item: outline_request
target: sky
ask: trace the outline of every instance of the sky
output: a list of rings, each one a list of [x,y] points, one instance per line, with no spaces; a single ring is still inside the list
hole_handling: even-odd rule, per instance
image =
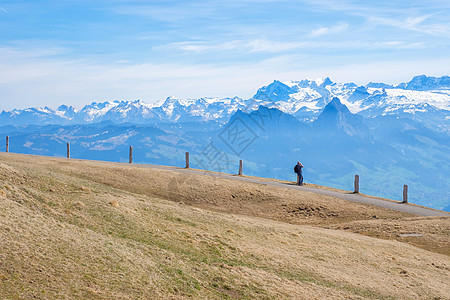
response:
[[[450,0],[333,1],[329,0],[219,0],[191,1],[75,0],[44,0],[38,1],[0,0],[0,111],[18,108],[49,106],[55,108],[62,104],[71,105],[79,108],[89,103],[116,100],[141,100],[151,103],[168,98],[232,97],[251,98],[258,89],[276,80],[285,81],[309,78],[330,77],[333,82],[352,82],[363,85],[371,81],[395,84],[408,81],[415,75],[443,76],[450,75]]]

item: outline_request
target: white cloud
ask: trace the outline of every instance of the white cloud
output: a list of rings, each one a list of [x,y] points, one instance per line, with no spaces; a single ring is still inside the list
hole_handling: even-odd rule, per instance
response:
[[[7,110],[17,107],[41,106],[46,105],[55,107],[64,104],[81,106],[91,101],[99,101],[120,99],[124,100],[141,99],[149,102],[153,102],[172,96],[183,98],[210,96],[233,96],[250,97],[259,85],[271,80],[278,73],[271,65],[253,65],[241,66],[232,65],[228,66],[206,65],[193,65],[172,63],[160,64],[147,63],[141,64],[92,64],[86,61],[73,61],[51,58],[29,58],[28,54],[10,61],[0,61],[0,89],[2,93],[0,100],[0,110]]]
[[[257,39],[246,42],[246,46],[250,49],[249,52],[282,52],[290,50],[302,48],[308,45],[308,42],[287,42],[271,41],[264,39]]]
[[[9,56],[7,60],[0,60],[0,89],[2,93],[0,100],[0,110],[47,105],[54,107],[64,104],[80,107],[92,101],[117,100],[131,100],[140,99],[151,103],[172,96],[183,98],[196,98],[208,96],[217,97],[226,97],[239,96],[245,98],[251,97],[261,86],[266,85],[274,80],[297,80],[305,78],[330,76],[334,81],[353,81],[359,84],[364,84],[370,81],[383,81],[387,83],[395,83],[408,80],[415,74],[444,75],[449,73],[450,60],[434,59],[399,61],[380,61],[345,63],[338,62],[328,63],[326,67],[320,64],[306,63],[310,57],[296,54],[277,56],[255,63],[202,64],[154,63],[135,64],[123,62],[112,64],[103,64],[86,61],[76,61],[44,56],[34,57],[24,51],[16,52],[16,57]],[[393,40],[390,46],[397,47],[405,44]]]
[[[250,53],[264,52],[269,53],[274,53],[287,51],[302,48],[308,45],[308,42],[292,42],[272,41],[265,39],[254,39],[252,40],[235,40],[221,43],[217,43],[202,41],[189,41],[172,43],[162,46],[154,47],[154,49],[177,49],[190,52],[226,51],[232,51]]]
[[[332,80],[338,82],[347,82],[351,81],[360,84],[365,84],[369,82],[382,82],[390,84],[396,84],[411,80],[413,76],[418,75],[425,74],[429,76],[441,76],[448,75],[450,71],[446,66],[450,66],[450,58],[445,60],[439,59],[428,58],[421,60],[406,60],[402,61],[382,60],[367,62],[364,63],[360,62],[331,66],[325,68],[321,67],[315,70],[317,76],[322,77],[328,74]]]
[[[208,52],[228,51],[232,52],[249,53],[249,54],[256,53],[274,54],[286,52],[291,52],[294,50],[304,50],[310,51],[316,49],[337,49],[344,50],[369,49],[373,50],[388,49],[423,49],[432,47],[432,45],[421,42],[409,42],[398,40],[372,42],[356,40],[328,41],[314,41],[292,42],[286,42],[272,41],[264,39],[256,39],[248,41],[236,40],[217,44],[204,41],[190,41],[173,43],[162,46],[154,47],[154,49],[165,50],[169,49],[176,50],[180,50],[188,52],[194,52],[202,55]]]
[[[163,5],[159,4],[137,5],[125,5],[113,7],[112,10],[118,14],[142,17],[149,19],[171,23],[175,23],[184,20],[197,17],[201,15],[205,17],[212,14],[212,8],[204,5],[196,5],[195,3],[183,2],[179,2],[179,5]]]
[[[375,49],[379,50],[384,49],[403,50],[408,49],[423,49],[431,47],[431,46],[426,44],[423,42],[411,42],[413,43],[396,40],[394,41],[384,41],[380,42],[364,43],[359,43],[353,44],[354,49],[355,48],[364,49]]]
[[[388,5],[373,1],[371,2],[356,1],[312,0],[304,0],[310,3],[312,7],[321,12],[339,12],[343,18],[347,18],[351,16],[359,17],[367,21],[368,23],[376,26],[381,25],[385,25],[401,29],[423,33],[434,36],[450,35],[450,24],[448,14],[450,7],[450,1],[441,0],[428,1],[414,0],[409,1],[407,7],[401,3],[397,3],[393,2]],[[318,35],[327,34],[330,28],[326,27],[322,27],[312,32]]]
[[[398,28],[411,31],[419,32],[427,34],[436,36],[441,35],[446,35],[450,34],[450,24],[439,23],[435,23],[429,22],[431,24],[425,24],[427,20],[428,20],[434,16],[433,14],[414,17],[407,17],[402,19],[396,18],[392,18],[380,17],[372,16],[368,18],[368,21],[374,24],[379,25],[384,25]]]
[[[244,42],[240,40],[231,41],[222,43],[215,43],[203,41],[188,41],[171,43],[166,45],[154,47],[153,49],[177,49],[190,52],[195,52],[218,51],[244,51]]]
[[[349,24],[347,23],[340,23],[340,24],[330,27],[321,27],[312,31],[311,34],[311,36],[315,37],[332,34],[338,34],[343,32],[347,30],[349,26]]]

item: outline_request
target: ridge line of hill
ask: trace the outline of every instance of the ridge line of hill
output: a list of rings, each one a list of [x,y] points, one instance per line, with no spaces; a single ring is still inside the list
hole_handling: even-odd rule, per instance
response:
[[[206,175],[235,180],[296,190],[309,192],[338,198],[353,202],[361,203],[389,209],[401,212],[409,213],[414,215],[431,217],[440,216],[449,217],[450,213],[432,208],[418,205],[411,203],[404,203],[389,199],[380,198],[373,196],[343,191],[334,188],[324,187],[312,184],[306,184],[311,186],[298,186],[293,182],[277,180],[272,178],[268,178],[249,176],[239,176],[235,174],[230,174],[198,169],[184,168],[173,166],[154,165],[133,163],[133,167],[140,167],[158,169],[163,169],[193,174]],[[124,163],[105,161],[99,161],[93,160],[97,163],[127,165],[129,164]],[[39,155],[14,153],[14,155],[35,156],[41,156]],[[70,158],[69,160],[91,161],[84,159],[78,159]],[[65,160],[66,158],[52,157],[53,158]]]
[[[153,168],[167,169],[176,170],[182,172],[201,174],[249,182],[273,186],[281,187],[289,189],[299,190],[335,197],[354,202],[362,203],[390,209],[420,216],[450,216],[447,212],[411,203],[404,203],[389,199],[385,199],[363,194],[356,194],[351,192],[339,191],[336,189],[323,189],[316,187],[299,186],[290,182],[280,181],[270,178],[242,176],[210,171],[197,169],[189,169],[177,167],[152,165],[143,164],[141,166]]]

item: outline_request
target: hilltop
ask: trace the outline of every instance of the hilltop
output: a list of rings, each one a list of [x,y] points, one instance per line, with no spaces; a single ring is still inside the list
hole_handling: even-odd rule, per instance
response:
[[[416,76],[411,81],[395,86],[383,83],[370,83],[362,87],[352,83],[336,83],[327,78],[322,80],[276,81],[257,90],[251,99],[230,98],[169,99],[153,104],[137,101],[94,102],[79,109],[63,105],[55,110],[48,108],[33,108],[0,113],[0,137],[10,136],[10,152],[52,156],[65,156],[66,143],[70,143],[74,158],[124,162],[128,161],[128,148],[133,145],[135,162],[156,165],[181,165],[186,151],[196,158],[191,165],[196,168],[227,173],[234,172],[239,160],[245,161],[247,175],[288,180],[292,175],[292,163],[301,159],[305,166],[306,178],[316,183],[348,190],[355,174],[360,175],[364,193],[399,200],[403,184],[409,185],[414,203],[439,209],[450,210],[450,181],[447,175],[450,171],[450,118],[450,88],[448,76],[438,77]],[[215,151],[215,155],[204,155],[211,149]],[[0,152],[5,147],[0,143]]]
[[[176,168],[165,170],[138,165],[72,160],[35,156],[0,153],[0,299],[36,298],[40,299],[83,298],[110,299],[163,298],[293,298],[316,299],[321,297],[347,299],[422,298],[450,298],[448,278],[450,272],[449,243],[450,219],[445,217],[418,217],[325,196],[204,175],[180,173]],[[423,237],[401,237],[400,233],[421,233]]]

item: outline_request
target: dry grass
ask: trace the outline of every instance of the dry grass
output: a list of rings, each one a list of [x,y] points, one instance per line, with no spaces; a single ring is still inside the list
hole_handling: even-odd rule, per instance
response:
[[[346,230],[365,235],[380,238],[400,241],[414,245],[423,249],[450,256],[450,219],[447,217],[415,217],[396,220],[382,220],[356,221],[328,226],[327,228]]]
[[[418,299],[450,299],[450,256],[419,249],[404,242],[408,242],[440,253],[449,239],[449,218],[415,218],[408,215],[319,195],[205,176],[127,165],[28,156],[2,153],[0,157],[0,299],[67,299],[71,298],[120,299],[238,298],[251,299],[287,298],[292,299]],[[422,232],[427,242],[415,242],[398,236],[398,232]],[[375,238],[349,232],[349,230],[380,238]],[[334,228],[343,230],[322,229],[316,226]]]

